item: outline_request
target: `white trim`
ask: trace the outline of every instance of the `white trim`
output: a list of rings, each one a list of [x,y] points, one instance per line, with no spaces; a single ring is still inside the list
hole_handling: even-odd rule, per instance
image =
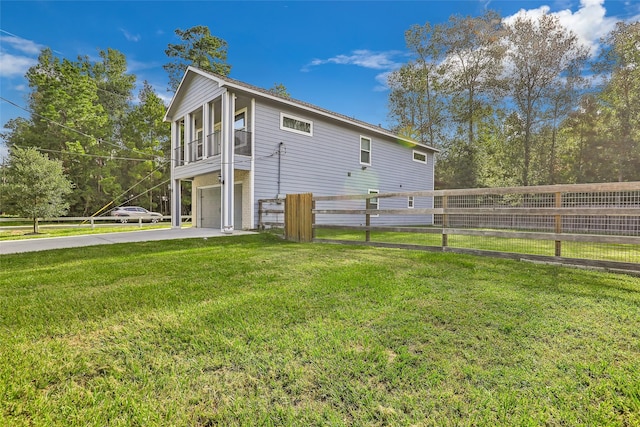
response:
[[[371,166],[372,162],[372,146],[373,146],[371,138],[366,136],[360,135],[359,142],[359,160],[361,165],[367,166]],[[363,162],[362,159],[362,152],[366,150],[362,150],[362,143],[363,139],[365,139],[369,141],[369,151],[368,149],[369,157],[369,162]]]
[[[428,163],[428,155],[427,153],[416,150],[412,150],[412,160],[419,163],[426,164]],[[418,154],[424,156],[425,159],[423,160],[416,159],[416,154]]]
[[[254,198],[255,196],[255,115],[256,117],[255,99],[253,96],[251,99],[251,148],[250,169],[249,174],[250,185],[249,187],[250,199],[250,218],[249,227],[250,229],[257,228],[255,225]]]
[[[378,194],[380,193],[378,189],[368,189],[368,194]],[[379,210],[380,208],[380,198],[375,198],[376,200],[376,208],[374,209]],[[373,214],[369,216],[372,217],[379,217],[379,214],[375,214],[374,216]],[[370,204],[371,206],[371,202],[370,200]],[[371,200],[373,199],[368,199]]]
[[[312,137],[313,135],[313,121],[304,118],[298,117],[288,113],[282,112],[280,114],[280,129],[285,131],[299,134]],[[299,130],[283,126],[284,119],[285,117],[294,120],[309,124],[310,132],[306,132]]]
[[[407,199],[407,208],[412,209],[415,207],[415,200],[414,196],[408,196]]]

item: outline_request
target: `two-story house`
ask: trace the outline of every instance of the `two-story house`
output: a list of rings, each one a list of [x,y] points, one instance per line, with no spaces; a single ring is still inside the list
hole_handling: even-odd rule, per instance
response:
[[[268,91],[225,77],[189,66],[167,110],[165,121],[171,122],[172,157],[171,172],[172,226],[180,227],[181,181],[191,180],[193,226],[216,228],[226,231],[257,228],[258,199],[283,197],[288,193],[312,193],[316,195],[328,195],[415,191],[434,189],[434,148],[398,136],[385,129],[299,101],[279,96]],[[431,207],[425,199],[420,207],[411,197],[404,200],[381,199],[377,204],[388,203],[384,208]],[[431,218],[408,217],[399,220],[430,224]],[[381,217],[376,219],[381,224],[395,219]]]

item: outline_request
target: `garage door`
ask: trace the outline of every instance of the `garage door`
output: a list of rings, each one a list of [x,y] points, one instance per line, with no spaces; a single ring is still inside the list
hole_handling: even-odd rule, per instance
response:
[[[199,204],[199,221],[198,226],[204,228],[221,228],[221,187],[198,188]],[[236,184],[234,187],[234,229],[242,229],[242,184]]]
[[[198,190],[199,194],[199,203],[200,209],[199,222],[198,226],[204,228],[221,228],[221,199],[220,195],[221,187],[210,187],[208,188],[201,188]]]

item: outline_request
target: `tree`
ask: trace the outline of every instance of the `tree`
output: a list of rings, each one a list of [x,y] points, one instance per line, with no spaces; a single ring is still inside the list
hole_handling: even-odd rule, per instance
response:
[[[437,66],[442,75],[439,79],[438,89],[446,103],[447,116],[451,121],[439,164],[440,183],[441,187],[474,187],[478,185],[479,169],[479,149],[477,138],[478,131],[483,121],[489,119],[493,113],[493,105],[500,92],[500,78],[505,47],[499,42],[503,34],[502,21],[499,15],[493,11],[487,11],[484,15],[477,17],[452,16],[447,23],[434,26],[429,42],[425,46],[442,57]],[[423,35],[417,33],[417,40],[424,39]]]
[[[281,83],[276,83],[267,91],[273,94],[284,98],[289,99],[291,98],[290,94],[289,94],[285,85]]]
[[[500,86],[499,78],[502,72],[502,66],[505,49],[499,42],[503,34],[502,21],[499,15],[493,11],[487,11],[484,15],[477,17],[464,17],[454,16],[450,18],[448,23],[436,31],[436,43],[440,46],[446,57],[447,69],[445,76],[445,84],[451,96],[450,110],[453,120],[466,128],[467,151],[473,151],[478,122],[487,112],[486,108],[499,92]]]
[[[35,148],[24,149],[12,146],[7,167],[5,173],[5,193],[6,201],[12,213],[33,219],[33,232],[38,234],[38,218],[62,216],[67,212],[69,205],[65,200],[66,196],[72,192],[72,185],[63,172],[62,162],[55,160],[50,160],[47,155],[40,154]]]
[[[213,72],[225,76],[229,74],[231,66],[226,63],[227,59],[227,42],[222,39],[212,35],[208,27],[199,25],[190,28],[186,30],[176,29],[175,33],[183,42],[176,44],[169,44],[164,53],[170,58],[175,58],[172,62],[167,63],[162,67],[167,71],[169,78],[169,90],[175,93],[187,66],[194,66],[203,70]]]
[[[62,160],[66,171],[77,187],[70,199],[71,210],[74,214],[88,215],[93,206],[104,202],[109,199],[101,190],[99,182],[105,171],[104,163],[99,156],[109,155],[113,147],[103,142],[112,139],[109,115],[99,101],[97,80],[92,77],[85,61],[73,61],[55,57],[50,49],[45,49],[40,54],[38,63],[29,69],[26,76],[32,91],[29,96],[32,126],[30,133],[34,139],[17,138],[26,141],[27,145],[37,147],[48,152],[50,157]],[[8,141],[13,142],[13,134]]]
[[[604,182],[612,179],[607,176],[607,170],[611,169],[611,163],[605,159],[609,155],[606,142],[607,138],[602,131],[605,122],[608,121],[607,114],[603,113],[602,108],[595,95],[585,95],[580,99],[579,107],[568,115],[561,127],[561,132],[566,135],[568,143],[566,147],[566,155],[562,162],[569,172],[563,181],[581,183]]]
[[[391,91],[389,97],[389,118],[396,123],[393,127],[394,131],[412,137],[420,142],[436,147],[442,146],[445,111],[444,97],[442,89],[442,76],[444,69],[440,47],[434,43],[434,29],[428,22],[423,26],[415,25],[405,32],[405,40],[407,46],[416,58],[390,74],[388,81]]]
[[[608,161],[612,163],[614,174],[611,179],[620,181],[627,180],[640,179],[640,44],[640,21],[630,23],[619,22],[614,30],[603,40],[606,46],[595,66],[595,70],[606,80],[600,98],[610,119],[607,123],[607,132],[610,138],[608,149],[610,154]]]
[[[509,74],[507,78],[510,95],[523,122],[523,152],[521,185],[530,185],[530,178],[535,139],[534,133],[535,127],[549,117],[557,117],[560,111],[554,111],[554,107],[566,104],[564,100],[558,98],[567,88],[563,86],[563,77],[567,83],[580,72],[588,54],[588,49],[580,45],[576,35],[561,25],[558,18],[546,13],[536,20],[519,14],[507,27],[507,54]]]

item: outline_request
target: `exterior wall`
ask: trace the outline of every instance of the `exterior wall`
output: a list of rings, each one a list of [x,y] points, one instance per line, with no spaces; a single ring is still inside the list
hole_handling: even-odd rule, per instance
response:
[[[224,88],[219,88],[217,82],[199,75],[194,75],[189,80],[185,80],[184,84],[180,89],[180,98],[173,102],[176,109],[171,120],[176,120],[200,108],[203,104],[212,100],[220,96],[225,90]]]
[[[279,194],[311,192],[315,195],[365,194],[372,188],[382,193],[427,190],[433,189],[433,153],[420,147],[407,147],[387,138],[317,116],[313,116],[306,111],[264,102],[256,102],[255,139],[255,198],[254,209],[257,209],[257,199],[274,198]],[[313,122],[313,136],[303,135],[280,129],[280,115],[281,111]],[[398,217],[382,216],[372,219],[372,224],[432,224],[432,215]],[[317,216],[317,222],[359,224],[364,223],[364,216]],[[360,162],[360,135],[371,139],[371,165],[364,169]],[[407,198],[380,199],[379,209],[407,208]],[[316,207],[329,209],[333,207],[357,209],[364,209],[364,201],[352,201],[333,206],[326,202]],[[413,160],[413,149],[427,154],[427,165]],[[432,208],[430,199],[415,199],[415,208]],[[280,158],[280,188],[278,192],[278,150],[282,141],[282,154]]]

